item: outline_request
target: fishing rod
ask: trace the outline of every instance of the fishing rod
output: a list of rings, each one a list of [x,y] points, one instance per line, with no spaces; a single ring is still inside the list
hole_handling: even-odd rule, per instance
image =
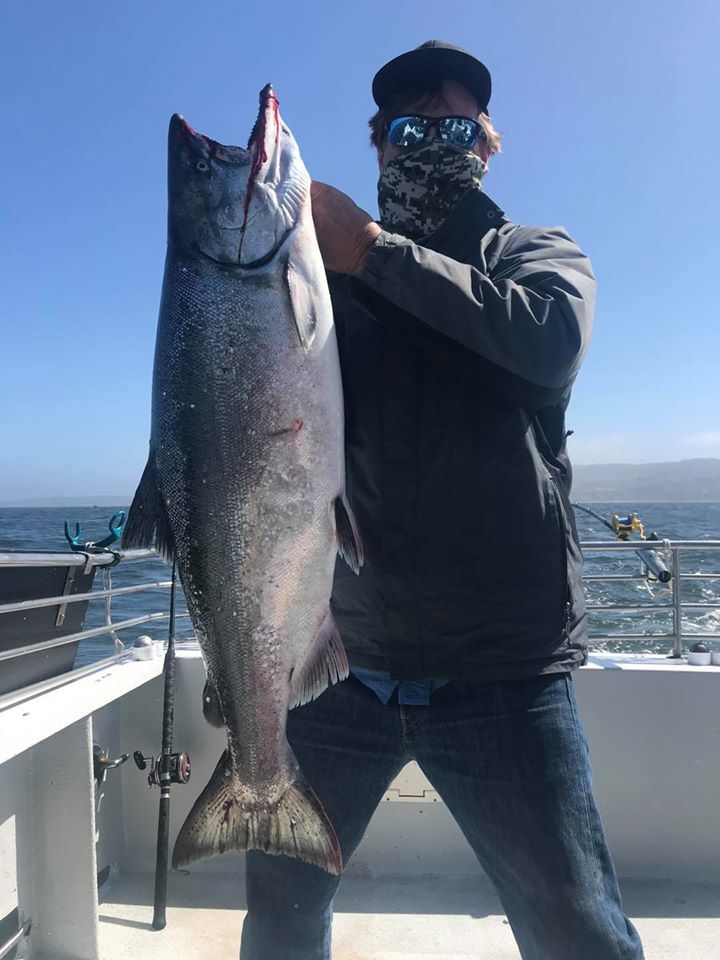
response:
[[[648,541],[660,541],[661,539],[655,532],[645,535],[644,527],[638,516],[634,513],[622,519],[618,514],[613,514],[612,523],[590,508],[576,503],[572,503],[573,508],[581,511],[593,517],[614,533],[617,539],[623,541],[628,541],[633,532],[639,533],[642,540]],[[672,575],[660,554],[653,550],[637,550],[637,554],[648,570],[660,583],[667,584],[672,579]]]
[[[140,770],[145,770],[149,763],[148,785],[160,787],[157,839],[154,898],[153,929],[162,930],[166,926],[167,880],[169,855],[170,799],[170,788],[172,783],[187,783],[190,778],[191,767],[188,753],[173,753],[175,678],[175,617],[177,572],[176,561],[174,558],[172,569],[168,637],[168,644],[164,664],[164,688],[162,737],[161,752],[158,758],[143,756],[141,751],[134,752],[134,760]]]

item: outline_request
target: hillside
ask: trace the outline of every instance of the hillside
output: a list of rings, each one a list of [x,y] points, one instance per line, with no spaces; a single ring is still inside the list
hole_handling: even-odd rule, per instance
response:
[[[633,500],[638,502],[651,500],[677,502],[699,500],[720,501],[720,459],[692,459],[683,461],[636,464],[610,464],[576,465],[573,472],[573,498],[577,500],[600,501]]]

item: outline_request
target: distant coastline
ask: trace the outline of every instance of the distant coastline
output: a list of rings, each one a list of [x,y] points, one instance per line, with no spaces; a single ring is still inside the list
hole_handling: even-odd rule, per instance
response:
[[[6,501],[0,502],[0,509],[30,509],[57,508],[61,507],[90,509],[95,508],[113,507],[127,510],[133,498],[93,498],[89,497],[83,498],[34,498],[21,501]]]
[[[645,503],[720,503],[720,459],[707,458],[666,462],[633,464],[629,463],[579,464],[573,466],[573,484],[572,495],[575,500],[588,502]],[[90,496],[84,494],[78,497],[61,496],[25,498],[21,500],[8,499],[0,503],[0,507],[8,509],[25,509],[63,507],[70,508],[90,508],[111,507],[127,509],[132,496]]]
[[[720,502],[720,459],[692,459],[682,461],[639,464],[610,464],[578,465],[573,468],[573,498],[594,501],[682,503],[693,502]]]

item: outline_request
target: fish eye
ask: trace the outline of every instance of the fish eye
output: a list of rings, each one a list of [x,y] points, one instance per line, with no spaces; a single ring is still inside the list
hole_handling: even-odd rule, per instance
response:
[[[204,172],[209,169],[207,162],[201,160],[196,163],[196,169],[199,171]]]

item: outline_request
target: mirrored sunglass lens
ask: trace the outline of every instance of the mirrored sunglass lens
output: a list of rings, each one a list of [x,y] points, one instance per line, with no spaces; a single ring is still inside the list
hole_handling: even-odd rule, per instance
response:
[[[477,124],[470,120],[459,118],[447,118],[441,122],[440,134],[442,138],[458,146],[465,147],[470,147],[474,145],[478,137],[479,129]]]
[[[418,117],[401,117],[391,122],[388,134],[388,141],[392,144],[398,146],[410,146],[419,142],[423,139],[426,127],[426,121]]]

